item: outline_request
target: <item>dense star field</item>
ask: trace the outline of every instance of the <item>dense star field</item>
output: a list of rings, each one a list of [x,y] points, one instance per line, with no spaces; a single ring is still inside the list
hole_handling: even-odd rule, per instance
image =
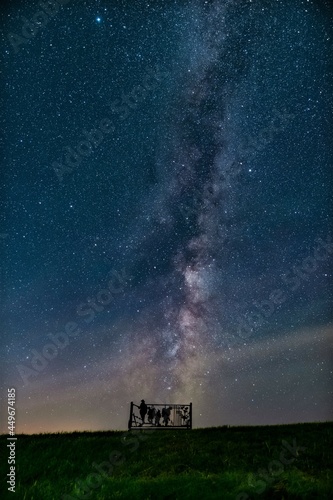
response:
[[[332,212],[332,6],[326,0],[187,0],[141,2],[93,0],[46,2],[14,2],[2,7],[1,63],[3,151],[1,186],[1,356],[4,384],[2,394],[16,387],[17,433],[126,428],[130,401],[193,403],[193,427],[323,421],[332,419],[332,269],[333,265]]]

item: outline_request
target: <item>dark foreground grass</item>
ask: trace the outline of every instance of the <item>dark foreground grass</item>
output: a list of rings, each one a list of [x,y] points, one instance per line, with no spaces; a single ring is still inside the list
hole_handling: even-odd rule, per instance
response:
[[[190,430],[170,430],[119,432],[70,433],[35,435],[18,435],[16,450],[16,494],[7,491],[6,478],[8,467],[5,460],[1,461],[2,498],[11,498],[31,500],[72,499],[85,498],[100,500],[105,499],[183,499],[221,499],[244,500],[252,498],[269,499],[333,499],[333,423],[319,423],[282,426],[214,428]],[[0,436],[2,457],[6,454],[6,436]]]

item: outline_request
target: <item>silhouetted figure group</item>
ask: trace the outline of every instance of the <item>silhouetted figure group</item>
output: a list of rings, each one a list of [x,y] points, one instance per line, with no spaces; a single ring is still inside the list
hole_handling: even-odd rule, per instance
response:
[[[172,408],[171,406],[162,408],[162,412],[158,409],[157,411],[154,406],[148,407],[144,400],[141,400],[140,406],[138,406],[142,423],[139,425],[141,426],[145,424],[146,414],[147,416],[148,422],[150,425],[161,426],[161,425],[168,426],[171,421],[170,417]],[[183,407],[177,410],[177,413],[181,418],[183,422],[183,425],[187,425],[189,420],[188,407]],[[162,423],[160,422],[162,418]]]
[[[156,410],[153,406],[149,408],[148,409],[148,422],[152,425],[160,425],[160,422],[161,414],[160,410]]]
[[[142,399],[139,406],[131,402],[131,416],[129,422],[129,430],[132,426],[132,417],[135,427],[139,426],[141,427],[145,425],[152,426],[159,426],[157,427],[166,426],[175,427],[177,428],[182,427],[191,428],[191,417],[189,411],[189,407],[185,406],[175,405],[167,407],[165,404],[161,410],[154,407],[163,406],[158,404],[149,406],[144,402],[146,401]],[[133,406],[137,407],[139,410],[140,417],[133,412]]]
[[[148,413],[148,423],[152,425],[161,426],[160,420],[162,416],[165,425],[167,425],[170,419],[171,407],[162,409],[162,415],[160,410],[155,411],[157,410],[153,407],[148,407],[143,399],[142,399],[139,407],[140,415],[142,421],[141,426],[145,423],[145,418]]]
[[[160,426],[161,412],[158,408],[157,412],[156,410],[153,406],[148,408],[148,423],[150,423],[152,425]]]

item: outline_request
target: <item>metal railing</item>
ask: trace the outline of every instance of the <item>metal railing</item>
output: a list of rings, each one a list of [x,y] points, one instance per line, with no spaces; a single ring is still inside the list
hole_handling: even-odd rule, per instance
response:
[[[128,429],[136,428],[138,427],[143,428],[170,429],[180,428],[183,429],[192,429],[192,403],[184,404],[166,404],[146,403],[143,399],[139,406],[133,402],[130,403],[130,415],[128,425]]]

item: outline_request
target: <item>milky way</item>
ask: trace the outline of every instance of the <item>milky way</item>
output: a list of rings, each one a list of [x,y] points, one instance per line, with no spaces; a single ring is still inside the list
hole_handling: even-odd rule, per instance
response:
[[[4,342],[1,356],[5,363],[5,386],[17,387],[20,432],[84,429],[126,428],[130,401],[193,403],[194,426],[250,424],[327,420],[332,417],[332,301],[331,176],[332,154],[329,131],[332,104],[331,11],[324,1],[198,1],[157,3],[140,9],[122,2],[83,2],[65,5],[49,23],[15,51],[10,36],[2,45],[6,69],[5,120],[9,125],[6,140],[2,244]],[[34,8],[21,2],[2,13],[8,32],[22,33],[22,16],[32,19]],[[48,358],[47,347],[59,332],[60,343]]]

